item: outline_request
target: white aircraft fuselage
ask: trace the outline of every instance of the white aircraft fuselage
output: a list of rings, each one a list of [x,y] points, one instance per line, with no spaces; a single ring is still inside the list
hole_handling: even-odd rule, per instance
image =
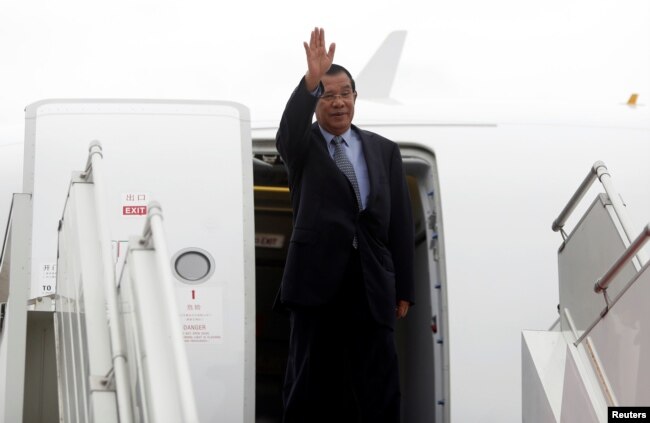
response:
[[[418,298],[408,318],[398,328],[398,343],[402,361],[407,421],[415,421],[425,412],[441,421],[519,421],[521,417],[521,381],[520,336],[522,329],[547,329],[557,318],[557,250],[562,238],[551,230],[551,225],[595,161],[605,161],[639,231],[650,217],[650,169],[646,164],[650,153],[650,110],[643,106],[614,105],[603,107],[578,105],[552,106],[500,105],[445,102],[400,105],[358,101],[354,123],[361,128],[374,131],[399,143],[409,180],[416,219]],[[12,192],[21,192],[23,145],[19,143],[0,146],[0,221],[3,233]],[[274,138],[279,112],[269,119],[260,119],[252,107],[253,155],[275,156]],[[422,376],[421,365],[426,364],[427,372]]]

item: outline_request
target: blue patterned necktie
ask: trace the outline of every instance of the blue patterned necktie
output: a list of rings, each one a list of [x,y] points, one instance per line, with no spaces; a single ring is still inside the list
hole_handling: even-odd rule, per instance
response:
[[[343,142],[343,138],[339,136],[336,136],[331,140],[335,147],[334,156],[334,160],[337,166],[347,178],[351,184],[354,190],[359,210],[361,210],[362,206],[359,187],[354,168],[344,151]],[[358,241],[355,233],[353,240],[353,246],[356,250],[358,246]]]
[[[334,158],[335,163],[347,178],[351,184],[355,193],[356,198],[359,210],[361,210],[362,206],[359,187],[354,168],[344,151],[343,142],[343,138],[339,136],[335,136],[332,140],[335,147]]]

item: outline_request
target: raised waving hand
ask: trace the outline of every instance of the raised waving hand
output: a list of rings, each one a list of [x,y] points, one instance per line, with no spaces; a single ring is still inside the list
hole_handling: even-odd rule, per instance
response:
[[[328,50],[325,47],[325,34],[324,29],[316,27],[311,33],[310,41],[303,43],[305,49],[308,68],[305,78],[306,86],[310,92],[316,89],[320,81],[332,64],[336,47],[335,43],[331,43]]]

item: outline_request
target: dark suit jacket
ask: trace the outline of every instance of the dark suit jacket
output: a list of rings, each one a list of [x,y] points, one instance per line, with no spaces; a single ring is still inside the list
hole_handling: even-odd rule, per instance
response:
[[[318,99],[306,90],[303,78],[286,105],[276,137],[276,145],[287,168],[293,213],[293,230],[280,291],[280,300],[283,305],[317,306],[329,303],[341,288],[340,284],[349,259],[353,238],[356,232],[363,275],[371,311],[378,322],[393,327],[395,322],[395,307],[398,299],[413,302],[414,293],[413,272],[413,227],[410,201],[400,154],[397,144],[377,134],[352,127],[360,136],[369,176],[370,191],[366,207],[360,214],[352,186],[330,156],[324,139],[317,124],[312,121]]]

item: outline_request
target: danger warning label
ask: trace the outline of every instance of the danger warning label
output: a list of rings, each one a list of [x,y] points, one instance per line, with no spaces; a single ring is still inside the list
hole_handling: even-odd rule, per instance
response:
[[[177,288],[179,303],[180,318],[182,325],[184,342],[187,344],[217,344],[222,343],[223,327],[223,295],[221,287],[204,287],[202,288],[190,287]]]

